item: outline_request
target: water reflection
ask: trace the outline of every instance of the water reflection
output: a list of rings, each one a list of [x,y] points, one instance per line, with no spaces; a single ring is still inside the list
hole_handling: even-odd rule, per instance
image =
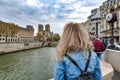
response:
[[[53,60],[52,60],[55,53],[55,48],[46,48],[48,47],[44,48],[36,49],[26,51],[18,52],[9,54],[1,55],[0,56],[0,80],[47,80],[53,77],[54,65],[54,64]]]

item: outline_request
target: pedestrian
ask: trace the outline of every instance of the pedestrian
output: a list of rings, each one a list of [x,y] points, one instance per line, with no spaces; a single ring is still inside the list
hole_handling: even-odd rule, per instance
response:
[[[102,80],[101,70],[100,67],[100,63],[99,59],[96,54],[96,53],[92,51],[93,46],[86,31],[83,26],[79,23],[75,23],[71,22],[65,25],[63,34],[61,39],[57,47],[57,57],[55,69],[54,74],[54,80]],[[92,78],[93,79],[88,78],[90,79],[85,79],[85,77],[89,78],[88,77],[89,74]],[[83,78],[84,73],[88,75]]]
[[[104,56],[103,51],[105,51],[105,47],[106,48],[103,42],[101,41],[103,40],[98,39],[100,38],[94,37],[93,40],[94,50],[99,58],[103,61],[104,61],[104,57],[103,54]]]

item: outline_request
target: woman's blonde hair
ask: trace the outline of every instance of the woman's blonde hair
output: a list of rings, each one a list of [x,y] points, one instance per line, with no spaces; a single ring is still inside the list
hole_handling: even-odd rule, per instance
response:
[[[63,34],[61,39],[57,47],[57,58],[61,60],[63,60],[64,55],[68,52],[71,53],[69,52],[74,52],[83,51],[81,50],[86,49],[90,51],[91,49],[92,51],[92,47],[93,47],[90,40],[88,35],[86,31],[82,25],[79,24],[81,23],[75,23],[71,22],[69,23],[68,23],[65,25]]]

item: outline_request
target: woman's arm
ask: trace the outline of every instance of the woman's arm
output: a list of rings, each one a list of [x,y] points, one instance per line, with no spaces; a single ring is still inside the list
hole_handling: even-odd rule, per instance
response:
[[[57,61],[56,64],[54,74],[54,80],[64,80],[65,76],[63,75],[65,75],[65,71],[63,62]]]

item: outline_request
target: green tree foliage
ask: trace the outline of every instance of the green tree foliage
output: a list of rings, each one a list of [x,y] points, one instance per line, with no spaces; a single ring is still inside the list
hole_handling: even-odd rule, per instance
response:
[[[56,35],[55,33],[52,37],[54,42],[55,41],[59,41],[60,39],[60,35],[56,33]]]
[[[41,40],[43,36],[39,33],[38,32],[36,36],[37,40]]]
[[[1,20],[0,22],[0,34],[4,34],[5,32],[5,26],[3,25],[5,25]]]
[[[48,37],[46,41],[52,41],[52,38],[50,37]]]
[[[20,29],[19,26],[12,23],[8,23],[0,21],[0,34],[4,34],[8,35],[12,37],[14,37],[14,35],[18,33]]]
[[[13,24],[9,24],[10,26],[9,27],[10,31],[9,35],[10,33],[11,37],[14,37],[16,33],[17,34],[19,32],[20,28],[19,29],[18,25]]]

